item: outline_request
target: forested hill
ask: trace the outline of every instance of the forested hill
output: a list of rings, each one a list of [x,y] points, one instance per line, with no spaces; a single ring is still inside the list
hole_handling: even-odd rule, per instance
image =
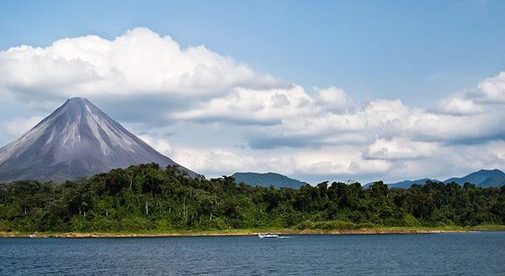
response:
[[[232,177],[235,179],[237,183],[243,183],[254,186],[258,185],[259,186],[268,187],[272,186],[278,188],[299,188],[307,184],[307,183],[294,179],[288,177],[280,174],[270,172],[268,173],[239,172],[232,174]]]
[[[491,170],[480,170],[476,172],[467,175],[463,177],[453,177],[443,182],[448,183],[454,182],[461,185],[465,183],[472,183],[478,186],[484,187],[488,187],[497,186],[497,187],[505,185],[505,173],[497,169]]]
[[[380,225],[397,226],[411,226],[474,225],[486,223],[505,224],[505,188],[480,188],[470,184],[460,186],[456,184],[428,183],[422,186],[415,185],[407,189],[390,189],[381,182],[374,183],[369,189],[365,189],[358,183],[348,185],[343,183],[322,183],[314,187],[306,185],[298,189],[279,189],[249,186],[244,184],[236,184],[232,176],[209,180],[189,178],[173,167],[160,168],[156,163],[115,170],[76,182],[67,182],[63,184],[41,183],[34,181],[22,181],[0,185],[0,231],[130,231],[188,229],[214,229],[276,227],[312,228],[355,227]]]

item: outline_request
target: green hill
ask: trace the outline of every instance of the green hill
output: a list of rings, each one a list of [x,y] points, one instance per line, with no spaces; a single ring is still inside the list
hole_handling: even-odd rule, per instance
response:
[[[280,174],[270,172],[268,173],[239,172],[236,173],[231,176],[234,177],[237,183],[243,183],[254,186],[270,187],[271,186],[278,188],[293,188],[297,189],[307,184],[307,183],[294,179],[288,177]]]

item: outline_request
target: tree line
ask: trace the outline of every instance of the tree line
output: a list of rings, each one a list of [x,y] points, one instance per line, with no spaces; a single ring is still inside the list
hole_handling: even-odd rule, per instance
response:
[[[58,184],[49,182],[23,181],[0,184],[0,231],[153,231],[264,228],[307,228],[328,229],[385,226],[442,226],[451,225],[468,226],[482,224],[505,224],[505,187],[481,188],[469,183],[461,186],[455,183],[447,184],[428,182],[424,185],[414,185],[407,189],[391,189],[382,182],[376,182],[365,190],[359,183],[322,182],[315,186],[306,185],[298,189],[257,187],[235,182],[234,178],[226,176],[214,179],[192,179],[174,167],[162,168],[156,164],[146,164],[122,169],[117,169],[85,179]]]

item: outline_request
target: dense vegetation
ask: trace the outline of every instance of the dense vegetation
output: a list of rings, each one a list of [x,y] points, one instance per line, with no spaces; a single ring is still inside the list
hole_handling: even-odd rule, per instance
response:
[[[22,181],[0,185],[0,231],[165,231],[191,229],[268,228],[281,228],[290,227],[302,229],[308,228],[327,229],[384,226],[433,226],[450,225],[505,224],[505,188],[479,188],[471,184],[460,186],[454,183],[449,184],[431,183],[422,186],[414,185],[408,189],[390,189],[381,182],[374,183],[369,189],[363,189],[359,183],[349,184],[323,182],[314,187],[307,185],[299,189],[280,189],[256,187],[236,183],[231,176],[209,180],[189,178],[172,167],[164,169],[154,164],[119,169],[79,181],[60,184]]]

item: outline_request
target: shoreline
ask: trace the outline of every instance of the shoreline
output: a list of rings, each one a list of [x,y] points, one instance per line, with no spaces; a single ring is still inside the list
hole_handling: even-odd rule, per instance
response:
[[[241,229],[197,231],[197,230],[157,232],[21,232],[11,231],[13,232],[0,231],[0,238],[146,238],[191,237],[221,237],[244,236],[256,236],[260,233],[273,233],[283,235],[392,235],[405,234],[403,235],[428,234],[459,233],[491,231],[505,231],[505,226],[495,226],[497,227],[437,228],[412,228],[402,227],[380,228],[347,229],[333,230],[305,229],[306,230],[292,229]]]

